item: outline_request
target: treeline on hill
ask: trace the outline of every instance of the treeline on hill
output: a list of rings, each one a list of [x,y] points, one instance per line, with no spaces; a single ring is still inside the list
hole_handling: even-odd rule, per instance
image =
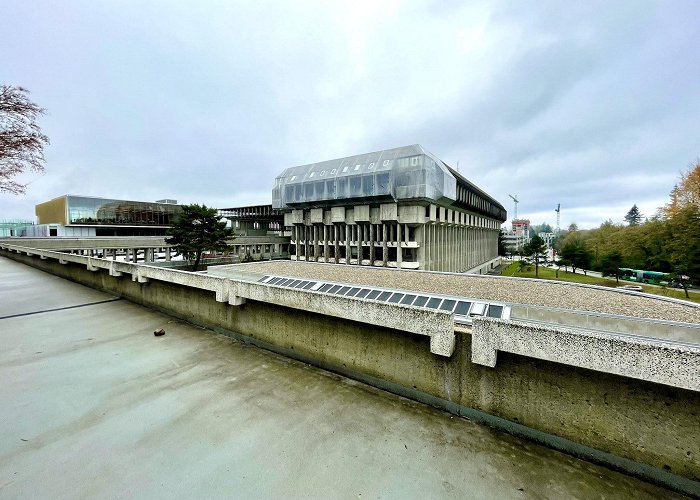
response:
[[[578,230],[574,224],[555,241],[554,246],[557,251],[557,264],[601,271],[604,275],[617,276],[621,267],[670,273],[674,280],[700,284],[700,159],[683,175],[671,192],[669,203],[660,209],[652,217],[646,218],[639,211],[635,204],[625,217],[626,224],[615,224],[611,221],[605,221],[598,229]]]

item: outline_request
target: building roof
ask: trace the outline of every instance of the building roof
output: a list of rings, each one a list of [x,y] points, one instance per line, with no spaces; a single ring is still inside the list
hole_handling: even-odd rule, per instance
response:
[[[420,145],[406,146],[287,168],[275,180],[273,191],[273,207],[284,209],[327,205],[348,200],[355,202],[396,202],[404,200],[415,200],[448,205],[454,204],[460,200],[460,189],[471,192],[481,200],[479,211],[497,218],[501,217],[500,211],[506,212],[501,205]],[[498,214],[486,208],[486,204],[496,207]],[[476,208],[478,204],[474,203],[474,207],[463,206],[468,209]]]

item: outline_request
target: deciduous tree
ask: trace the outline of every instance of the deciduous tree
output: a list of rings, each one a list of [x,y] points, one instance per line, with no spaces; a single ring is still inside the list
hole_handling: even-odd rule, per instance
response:
[[[675,185],[670,194],[670,200],[663,210],[663,215],[669,218],[673,217],[679,213],[682,209],[690,206],[694,206],[700,208],[700,158],[681,176],[680,181]]]
[[[569,238],[565,243],[561,251],[562,258],[568,261],[574,273],[575,273],[577,268],[585,270],[589,269],[593,256],[592,252],[588,248],[586,244],[582,239],[576,238]]]
[[[601,259],[601,272],[603,276],[614,276],[619,284],[619,278],[621,274],[620,269],[623,265],[623,258],[620,252],[614,251],[604,255]]]
[[[43,150],[44,146],[50,144],[47,136],[43,134],[35,119],[46,111],[28,98],[28,92],[25,88],[6,85],[0,85],[0,192],[15,194],[22,194],[26,192],[26,185],[14,180],[19,175],[27,171],[43,172],[45,160]]]
[[[182,254],[184,258],[190,261],[194,260],[192,267],[193,272],[198,269],[202,253],[206,250],[225,252],[229,247],[227,240],[233,238],[233,228],[226,228],[226,221],[221,220],[215,208],[209,208],[204,205],[193,204],[183,206],[182,211],[167,232],[168,236],[165,241],[175,247],[176,251]]]

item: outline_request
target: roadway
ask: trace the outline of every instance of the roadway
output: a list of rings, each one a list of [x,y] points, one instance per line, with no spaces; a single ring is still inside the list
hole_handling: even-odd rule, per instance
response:
[[[128,302],[0,257],[0,422],[0,498],[277,498],[281,497],[342,498],[653,498],[676,497],[672,493],[644,482],[289,359],[235,341]],[[166,336],[153,337],[156,328],[165,328]]]

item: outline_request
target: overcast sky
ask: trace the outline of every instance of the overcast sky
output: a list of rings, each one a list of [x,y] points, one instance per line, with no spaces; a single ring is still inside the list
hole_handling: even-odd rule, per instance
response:
[[[287,167],[415,143],[422,145],[501,202],[513,217],[511,194],[519,198],[518,216],[554,225],[556,204],[561,204],[561,226],[596,227],[607,218],[619,223],[635,202],[648,217],[665,202],[681,171],[700,155],[700,1],[473,2],[311,1],[279,2],[251,1],[51,1],[3,0],[0,12],[0,83],[25,86],[47,113],[39,123],[52,141],[46,152],[46,175],[24,178],[31,182],[27,196],[0,195],[0,218],[34,217],[34,204],[66,193],[139,200],[168,198],[220,207],[270,203],[273,179]]]

